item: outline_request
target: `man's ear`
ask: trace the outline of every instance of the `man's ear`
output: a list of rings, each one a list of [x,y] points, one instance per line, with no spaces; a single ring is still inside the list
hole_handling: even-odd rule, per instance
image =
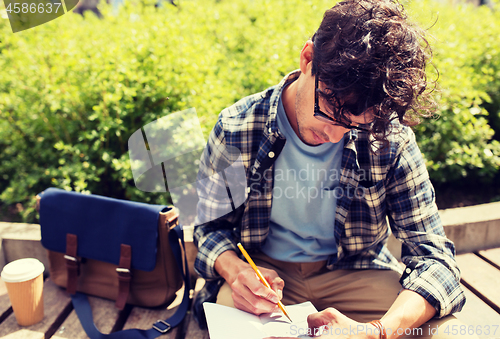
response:
[[[300,54],[300,69],[303,74],[309,73],[312,67],[313,49],[313,44],[312,40],[308,40],[303,47]]]

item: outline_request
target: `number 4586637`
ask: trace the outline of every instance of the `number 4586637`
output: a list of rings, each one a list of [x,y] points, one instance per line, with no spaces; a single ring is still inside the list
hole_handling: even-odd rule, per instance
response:
[[[57,13],[61,6],[61,3],[54,3],[48,2],[50,3],[37,3],[39,4],[31,3],[32,4],[24,3],[9,3],[6,8],[6,12],[11,13],[22,13],[26,14],[29,13],[33,14],[38,13],[53,13],[51,12]]]

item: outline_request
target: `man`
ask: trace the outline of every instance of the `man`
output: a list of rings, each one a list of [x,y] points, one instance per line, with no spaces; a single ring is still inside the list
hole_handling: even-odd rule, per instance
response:
[[[421,336],[443,335],[445,328],[435,332],[435,325],[448,326],[458,321],[447,315],[461,310],[466,300],[459,284],[459,272],[454,259],[454,245],[445,236],[434,199],[434,191],[410,126],[418,121],[418,114],[430,113],[432,105],[425,73],[429,52],[423,33],[407,21],[401,5],[390,0],[346,0],[327,11],[318,30],[301,50],[298,70],[286,76],[279,85],[241,100],[221,113],[208,141],[206,156],[216,168],[226,160],[224,147],[236,147],[240,152],[247,176],[248,196],[244,204],[220,218],[228,204],[213,197],[221,184],[206,179],[199,186],[198,225],[194,235],[199,251],[195,264],[196,271],[207,280],[206,290],[215,294],[223,281],[216,301],[256,314],[274,311],[280,298],[285,305],[310,300],[322,312],[310,318],[313,327],[329,324],[342,329],[360,329],[342,335],[377,338],[371,331],[381,325],[392,338],[410,334],[409,330],[416,328],[434,318],[421,332],[412,332]],[[243,244],[271,285],[271,290],[261,284],[251,267],[242,259],[236,245],[238,241]],[[387,218],[393,233],[402,243],[403,273],[386,246],[389,231]],[[205,161],[200,168],[201,178],[210,177]]]

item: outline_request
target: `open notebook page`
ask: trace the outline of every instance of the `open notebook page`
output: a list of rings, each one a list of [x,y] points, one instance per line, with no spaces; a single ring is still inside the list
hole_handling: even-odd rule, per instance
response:
[[[293,322],[291,324],[281,312],[281,311],[269,314],[265,314],[258,316],[233,308],[206,302],[203,304],[207,320],[210,337],[212,339],[232,339],[236,338],[243,339],[260,339],[269,336],[284,336],[297,337],[307,331],[307,315],[317,312],[315,308],[310,302],[285,306]]]

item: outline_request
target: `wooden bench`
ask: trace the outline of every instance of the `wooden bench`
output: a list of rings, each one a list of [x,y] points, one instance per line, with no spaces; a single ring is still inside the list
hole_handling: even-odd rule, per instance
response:
[[[452,220],[447,221],[446,210],[442,218],[446,221],[445,229],[459,246],[457,259],[462,275],[462,285],[467,297],[467,302],[462,312],[455,314],[461,321],[480,329],[487,325],[491,326],[500,325],[500,248],[481,250],[486,240],[488,247],[499,247],[500,240],[499,215],[490,215],[487,219],[484,211],[469,211],[465,208],[459,210],[468,216],[481,215],[482,220],[467,220],[461,215],[458,221]],[[0,338],[24,339],[22,338],[69,338],[73,339],[87,338],[73,309],[69,296],[49,279],[45,280],[44,291],[45,316],[42,322],[29,327],[21,327],[17,325],[4,284],[0,281]],[[178,297],[170,306],[159,309],[149,309],[128,306],[121,312],[114,307],[114,302],[94,297],[90,298],[97,327],[104,333],[131,328],[149,329],[158,319],[164,319],[174,313],[184,290],[177,292]],[[41,245],[39,225],[0,223],[0,237],[4,237],[0,244],[0,268],[4,263],[23,257],[37,257],[47,266],[46,252]],[[177,339],[208,339],[208,332],[199,328],[190,311],[183,323],[160,338]],[[188,235],[186,247],[193,285],[191,286],[193,299],[205,282],[194,273],[193,266],[196,250]],[[498,214],[500,203],[478,206]],[[480,334],[479,338],[500,338],[500,326],[496,333]],[[457,219],[457,211],[449,211],[451,216]],[[473,232],[477,239],[466,240]],[[398,243],[393,243],[394,247],[398,247]]]
[[[479,338],[500,338],[500,291],[498,287],[500,280],[500,249],[495,249],[459,255],[457,259],[462,272],[462,282],[467,298],[467,303],[462,312],[456,314],[457,318],[468,324],[484,331],[486,324],[491,327],[490,335],[480,334]],[[45,316],[42,322],[28,327],[22,327],[17,324],[4,286],[0,285],[0,338],[18,339],[53,338],[82,339],[87,338],[72,307],[71,301],[66,292],[58,287],[49,278],[45,280],[44,291]],[[94,297],[89,297],[97,327],[104,333],[123,329],[134,328],[148,329],[157,319],[165,319],[174,312],[179,303],[183,290],[179,290],[177,299],[168,307],[156,309],[150,309],[128,306],[122,311],[118,311],[114,306],[114,302]],[[177,339],[208,339],[208,333],[199,328],[190,311],[183,323],[160,338]],[[200,277],[192,288],[194,297],[203,285],[204,281]],[[496,334],[492,332],[497,324]]]
[[[0,338],[19,339],[51,338],[56,339],[83,339],[87,337],[72,306],[71,299],[65,291],[56,285],[47,277],[44,283],[44,318],[41,322],[31,326],[23,327],[18,325],[10,303],[5,285],[0,278]],[[168,306],[154,309],[150,308],[134,307],[128,304],[123,311],[116,310],[114,301],[107,300],[96,297],[89,297],[96,326],[103,334],[131,328],[150,329],[157,320],[167,318],[173,314],[180,303],[184,291],[184,287],[177,292],[177,298]],[[160,337],[167,339],[180,339],[184,338],[203,339],[209,339],[208,332],[200,329],[190,310],[182,324]],[[190,274],[192,278],[191,300],[197,293],[203,286],[205,282],[194,273],[193,266],[196,249],[192,242],[186,244],[186,250],[190,267]],[[40,252],[39,241],[28,240],[25,244],[31,247],[27,251],[35,254]],[[12,258],[12,252],[7,255],[8,262],[18,258]],[[26,253],[14,253],[15,255],[26,256]],[[41,261],[47,261],[42,256]]]
[[[44,300],[45,316],[41,323],[26,327],[19,326],[16,321],[4,286],[0,286],[0,338],[19,339],[34,339],[45,338],[60,339],[64,338],[71,339],[81,339],[88,338],[85,333],[72,306],[70,298],[65,291],[57,286],[48,277],[44,284]],[[159,319],[165,319],[174,313],[182,295],[183,289],[178,292],[178,297],[172,304],[167,307],[155,309],[136,307],[127,305],[123,311],[118,311],[115,307],[113,301],[95,297],[89,297],[89,301],[92,307],[95,322],[98,329],[105,334],[123,329],[135,328],[148,329]],[[208,332],[200,330],[190,311],[183,323],[160,338],[173,339],[189,338],[198,339],[208,339]]]

